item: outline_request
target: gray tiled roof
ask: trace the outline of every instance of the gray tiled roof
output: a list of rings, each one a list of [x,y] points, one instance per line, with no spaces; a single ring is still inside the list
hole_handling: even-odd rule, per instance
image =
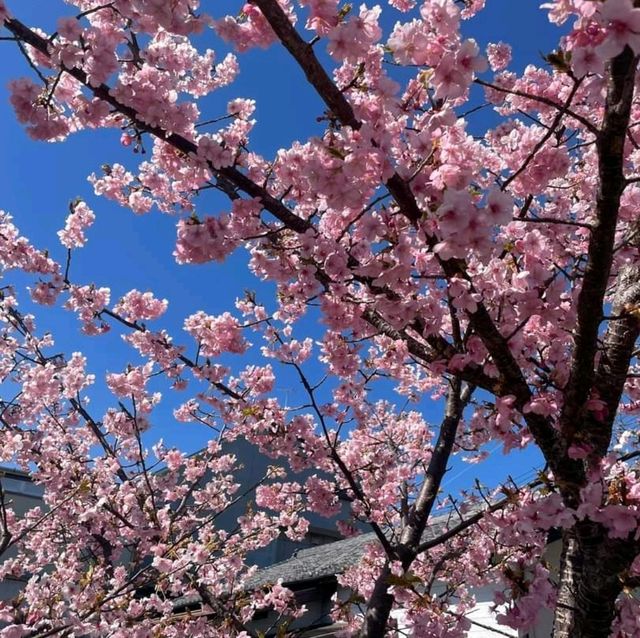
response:
[[[284,585],[294,585],[339,574],[358,563],[364,555],[367,545],[377,542],[376,535],[371,532],[349,538],[297,551],[291,558],[258,570],[246,583],[246,588],[250,590],[265,586],[281,579]],[[432,518],[422,537],[423,542],[436,538],[459,522],[458,517],[450,512]],[[177,606],[192,605],[201,602],[198,594],[179,598],[173,603]],[[478,509],[478,507],[471,507],[468,513]]]
[[[247,583],[247,588],[254,588],[264,586],[282,579],[283,583],[291,585],[297,583],[340,574],[360,561],[368,544],[377,542],[375,534],[371,532],[350,538],[298,551],[293,557],[259,570]],[[421,539],[426,541],[437,537],[449,528],[459,522],[456,517],[446,514],[432,518]]]
[[[291,558],[259,570],[247,583],[248,588],[263,586],[281,579],[284,584],[289,584],[316,579],[341,573],[359,561],[362,557],[368,544],[377,541],[374,533],[367,533],[358,536],[297,551]]]

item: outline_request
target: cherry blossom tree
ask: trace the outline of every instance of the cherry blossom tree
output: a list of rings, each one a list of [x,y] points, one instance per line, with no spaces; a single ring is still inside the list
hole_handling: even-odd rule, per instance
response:
[[[247,594],[247,553],[285,531],[293,539],[304,536],[307,512],[336,515],[339,491],[350,495],[352,520],[367,523],[378,538],[358,567],[340,576],[355,598],[333,610],[352,636],[397,636],[393,611],[401,608],[412,636],[464,636],[475,585],[494,584],[503,624],[526,631],[542,606],[555,609],[553,636],[558,637],[640,636],[640,610],[634,589],[640,584],[640,475],[636,465],[640,392],[637,342],[640,331],[639,205],[640,201],[640,102],[635,95],[640,39],[640,2],[629,0],[553,0],[541,5],[553,23],[565,26],[556,51],[519,75],[510,70],[510,46],[498,41],[484,51],[462,31],[484,8],[484,0],[388,0],[392,7],[344,5],[338,0],[252,0],[227,17],[197,0],[67,0],[70,10],[50,35],[19,20],[20,2],[1,0],[2,38],[19,46],[33,75],[12,81],[11,98],[18,119],[34,139],[59,142],[83,129],[112,128],[127,150],[151,149],[134,173],[115,163],[90,176],[95,192],[143,215],[154,209],[177,217],[176,261],[182,265],[222,261],[241,246],[249,250],[251,272],[278,288],[274,299],[247,294],[220,317],[198,312],[184,319],[189,341],[169,335],[160,323],[168,302],[134,289],[112,305],[108,282],[74,282],[71,255],[85,244],[94,214],[85,202],[75,200],[59,237],[68,259],[57,261],[22,237],[7,213],[1,218],[0,254],[3,270],[24,273],[32,282],[28,293],[37,304],[59,305],[77,315],[85,333],[97,336],[116,326],[145,362],[105,376],[115,407],[93,416],[85,396],[93,379],[82,354],[55,355],[53,338],[20,308],[17,285],[2,288],[2,379],[15,393],[1,404],[2,459],[24,466],[44,488],[47,508],[18,519],[7,502],[1,507],[3,575],[30,575],[22,596],[0,606],[1,636],[251,636],[255,610],[275,608],[281,630],[297,611],[292,594],[280,585]],[[253,101],[235,98],[209,118],[198,101],[233,82],[247,49],[283,46],[300,68],[299,81],[312,87],[325,106],[322,132],[265,158],[250,149]],[[479,460],[492,440],[511,450],[537,445],[547,464],[527,486],[505,484],[497,494],[469,489],[442,535],[424,539],[452,453]],[[274,467],[255,488],[257,506],[227,531],[215,520],[240,497],[224,442],[240,436],[296,469],[319,470],[301,484]],[[144,443],[160,398],[148,385],[157,374],[189,395],[174,417],[212,428],[215,437],[198,457]],[[479,91],[501,120],[478,139],[467,130]],[[273,384],[284,369],[297,376],[304,404],[292,410],[277,399]],[[195,617],[176,616],[173,599],[196,592],[208,613]],[[562,531],[562,559],[556,571],[541,559],[551,529]],[[212,187],[228,196],[228,209],[208,215],[195,195]],[[431,424],[413,404],[426,395],[442,407],[442,422]],[[231,43],[239,56],[201,49],[202,34]],[[324,330],[318,341],[304,332],[304,317],[320,316]],[[228,352],[247,357],[237,370],[220,361]],[[261,362],[249,355],[248,334],[262,343]],[[389,30],[383,20],[389,10],[401,19]],[[402,400],[396,407],[383,391],[391,386]]]

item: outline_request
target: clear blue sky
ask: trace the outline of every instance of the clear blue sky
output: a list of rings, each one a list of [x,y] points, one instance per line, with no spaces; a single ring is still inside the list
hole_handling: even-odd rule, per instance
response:
[[[10,79],[31,73],[14,44],[0,41],[0,174],[2,178],[0,208],[12,213],[19,228],[40,247],[49,249],[56,258],[63,260],[64,253],[55,233],[63,226],[69,201],[79,195],[96,211],[97,221],[88,234],[88,247],[75,253],[71,278],[78,283],[92,282],[112,288],[112,300],[131,289],[150,290],[170,301],[169,311],[162,323],[180,342],[189,343],[181,328],[184,317],[199,309],[215,314],[233,308],[233,302],[246,288],[258,290],[266,300],[269,292],[247,272],[244,251],[238,251],[227,263],[177,267],[172,257],[176,219],[154,212],[141,218],[104,199],[95,197],[86,178],[103,164],[118,162],[134,168],[139,158],[120,146],[118,131],[86,132],[70,137],[63,145],[32,142],[16,122],[8,100],[6,85]],[[246,96],[257,100],[257,125],[252,135],[252,148],[268,157],[297,139],[304,140],[318,128],[314,118],[324,110],[318,99],[304,84],[301,74],[281,49],[275,47],[266,52],[259,50],[240,57],[241,73],[237,83],[207,99],[203,114],[214,117],[223,113],[227,99]],[[542,55],[556,47],[559,32],[548,23],[544,12],[538,9],[539,0],[487,0],[487,10],[467,25],[467,34],[477,39],[481,46],[502,40],[513,44],[514,54],[513,70],[522,70],[527,63],[540,63]],[[107,337],[85,338],[71,313],[38,309],[40,329],[54,332],[60,352],[82,351],[89,357],[89,369],[100,377],[104,370],[120,371],[133,352],[121,342],[116,329]],[[482,467],[453,468],[448,488],[452,489],[478,475],[488,484],[494,484],[506,474],[521,475],[538,462],[531,452],[507,459],[496,451]],[[203,430],[173,422],[171,409],[182,397],[166,395],[156,417],[155,436],[190,452],[198,448],[206,439]],[[70,15],[70,7],[59,0],[6,0],[10,10],[23,22],[51,32],[59,15]],[[203,9],[236,13],[243,3],[233,0],[204,0]],[[212,214],[227,207],[223,199],[210,196],[202,213]],[[481,132],[493,116],[482,113],[474,116],[473,131]],[[92,392],[98,415],[109,397],[101,389]],[[438,420],[438,407],[425,402],[424,408],[434,421]],[[224,51],[209,33],[201,44]],[[400,16],[391,9],[384,28],[389,29]],[[292,386],[280,390],[290,392]]]

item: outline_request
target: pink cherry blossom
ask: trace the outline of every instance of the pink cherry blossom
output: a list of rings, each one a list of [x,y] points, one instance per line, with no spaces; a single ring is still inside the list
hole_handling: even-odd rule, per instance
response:
[[[487,47],[487,55],[490,66],[493,71],[500,71],[506,68],[509,64],[511,60],[511,47],[507,44],[503,42],[500,42],[495,44],[489,44]]]
[[[235,246],[231,238],[225,236],[227,221],[225,217],[217,218],[208,217],[202,222],[193,218],[186,220],[181,220],[178,224],[176,249],[174,255],[178,263],[204,263],[211,260],[221,261],[233,250]]]
[[[612,58],[621,52],[627,45],[635,52],[640,51],[640,8],[634,8],[633,0],[605,0],[598,12],[599,19],[605,27],[607,35],[603,43],[597,47],[598,54],[604,58]]]
[[[600,51],[591,47],[586,46],[584,47],[577,47],[572,50],[572,57],[571,62],[573,70],[577,77],[582,77],[588,73],[603,74],[605,67],[605,61],[604,57]]]
[[[91,209],[82,201],[77,201],[71,205],[71,212],[67,218],[64,230],[59,231],[58,234],[61,244],[70,249],[84,246],[86,242],[85,230],[92,225],[95,219],[95,215]]]
[[[60,142],[78,133],[115,140],[113,148],[95,144],[93,191],[142,217],[136,223],[154,225],[153,215],[172,215],[176,226],[175,260],[201,300],[194,308],[168,306],[136,268],[136,290],[88,276],[108,275],[119,254],[98,242],[76,260],[71,250],[85,245],[94,216],[86,203],[75,201],[56,242],[47,240],[48,224],[37,230],[50,252],[28,241],[8,214],[0,213],[0,380],[0,459],[24,470],[44,492],[44,505],[21,511],[6,499],[0,522],[0,579],[24,584],[19,597],[0,603],[2,634],[247,638],[265,612],[275,634],[309,620],[293,592],[277,581],[255,589],[253,557],[272,543],[302,543],[321,517],[344,534],[372,533],[336,578],[341,588],[329,613],[348,635],[462,638],[470,632],[477,591],[494,591],[494,621],[521,632],[536,632],[542,607],[554,612],[578,636],[597,624],[613,635],[636,636],[640,486],[637,448],[640,395],[637,210],[640,204],[637,75],[640,10],[632,0],[553,0],[542,5],[551,23],[564,25],[546,59],[526,59],[528,25],[514,25],[512,41],[479,47],[493,7],[482,0],[400,0],[352,7],[334,0],[256,0],[231,9],[197,0],[120,0],[110,3],[70,0],[51,34],[6,17],[21,3],[0,0],[4,45],[23,47],[25,77],[9,81],[9,98],[18,121],[35,141]],[[294,88],[310,127],[307,135],[278,120],[284,80]],[[88,337],[109,332],[97,346],[117,361],[107,369],[78,351]],[[246,267],[257,285],[234,291],[227,268]],[[565,561],[555,562],[549,531],[561,529]],[[541,461],[510,478],[497,472],[531,457]],[[203,598],[195,613],[176,614],[175,600]],[[268,457],[263,474],[244,485],[247,465]],[[491,464],[491,489],[475,481],[484,463]],[[235,309],[222,307],[217,285],[236,297]],[[268,65],[287,55],[286,79]],[[185,335],[172,334],[181,310]],[[263,107],[265,85],[277,109]],[[231,85],[242,67],[244,81],[236,92]],[[503,463],[492,455],[520,452]],[[255,82],[256,67],[271,74]],[[590,569],[571,571],[569,559]],[[52,167],[44,161],[32,179]]]
[[[169,302],[165,299],[156,299],[151,292],[140,292],[134,289],[125,294],[114,308],[115,311],[121,314],[127,319],[131,321],[148,321],[156,319],[163,315],[167,308]]]
[[[247,349],[248,345],[244,338],[238,321],[230,313],[226,312],[217,317],[208,315],[203,312],[199,312],[185,319],[185,329],[192,337],[198,341],[200,351],[203,356],[214,357],[224,352],[242,353]]]

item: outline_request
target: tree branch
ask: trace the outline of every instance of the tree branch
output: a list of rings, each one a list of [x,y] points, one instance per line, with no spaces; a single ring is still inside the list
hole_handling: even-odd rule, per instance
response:
[[[526,92],[504,88],[481,79],[477,78],[473,82],[484,87],[503,93],[532,100],[555,108],[559,110],[563,110],[564,106],[560,103],[545,97]],[[598,128],[586,118],[567,108],[566,113],[571,117],[580,123],[588,130],[595,135],[599,133]]]
[[[634,83],[638,59],[628,47],[610,63],[606,102],[602,126],[597,141],[599,187],[596,202],[596,214],[589,243],[587,264],[577,303],[577,317],[574,341],[575,345],[570,368],[570,374],[564,395],[564,402],[559,423],[567,445],[571,445],[587,400],[593,388],[594,372],[594,362],[598,346],[598,333],[603,314],[603,304],[608,284],[614,253],[614,245],[620,200],[626,184],[623,170],[624,148],[634,91]]]
[[[604,401],[607,413],[603,419],[598,419],[592,411],[587,414],[588,443],[593,449],[591,454],[601,457],[607,453],[610,442],[613,425],[628,373],[629,364],[632,358],[636,342],[640,334],[640,320],[637,315],[640,304],[640,265],[631,265],[624,268],[618,276],[617,287],[613,302],[613,314],[617,320],[610,321],[602,343],[602,352],[593,385],[597,393],[597,398]]]
[[[150,125],[142,120],[136,110],[122,103],[113,96],[113,90],[105,84],[94,86],[89,83],[86,73],[77,67],[70,68],[62,66],[62,69],[81,83],[96,97],[107,103],[120,113],[125,116],[138,128],[169,144],[186,155],[192,157],[196,157],[198,148],[195,143],[178,134],[170,133],[159,127]],[[248,195],[260,199],[264,208],[290,229],[302,234],[311,228],[311,224],[293,213],[280,201],[268,193],[266,189],[258,185],[234,167],[227,167],[216,169],[209,164],[210,169],[215,176],[221,175]],[[30,45],[47,57],[51,57],[47,40],[30,29],[16,19],[10,18],[4,22],[6,28],[22,41]]]
[[[455,442],[456,434],[466,406],[471,399],[474,389],[471,385],[463,389],[459,378],[454,377],[451,382],[451,386],[448,393],[444,419],[440,427],[439,434],[430,459],[420,491],[411,511],[408,523],[402,532],[398,550],[403,558],[403,566],[406,570],[415,558],[417,548],[420,542],[439,491],[442,480],[447,470],[447,465]]]
[[[289,51],[305,74],[307,79],[330,110],[342,124],[357,130],[361,128],[362,124],[356,117],[351,106],[343,92],[339,90],[317,58],[311,45],[305,42],[300,36],[284,11],[276,0],[251,0],[259,8],[285,48]],[[407,182],[396,173],[386,182],[386,186],[404,215],[414,223],[422,217],[422,213]]]
[[[570,106],[581,84],[581,80],[577,80],[574,84],[570,93],[561,109],[557,113],[552,123],[544,134],[536,144],[524,161],[516,171],[505,180],[500,189],[505,191],[510,184],[521,174],[523,173],[531,162],[546,143],[554,134],[561,122],[563,118],[568,112]]]

